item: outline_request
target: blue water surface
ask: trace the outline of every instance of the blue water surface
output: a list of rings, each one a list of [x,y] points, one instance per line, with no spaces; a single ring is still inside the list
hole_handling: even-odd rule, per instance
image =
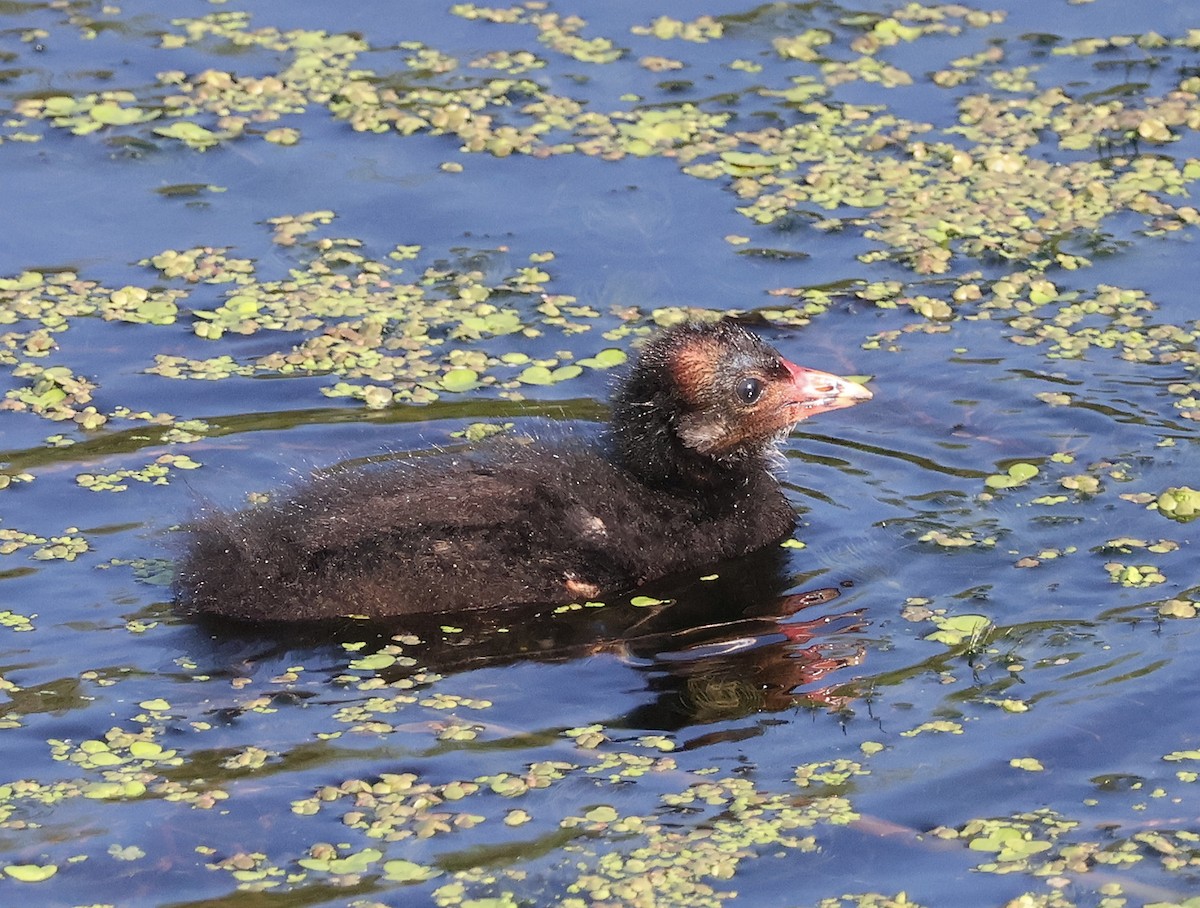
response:
[[[0,185],[4,214],[0,277],[69,271],[111,288],[170,284],[140,262],[165,250],[212,247],[251,261],[262,281],[304,270],[315,252],[273,244],[268,219],[328,209],[336,217],[315,236],[354,239],[373,262],[402,244],[422,247],[410,269],[478,270],[495,284],[547,251],[548,288],[596,311],[583,330],[485,338],[469,350],[568,359],[633,344],[669,307],[774,312],[800,298],[777,291],[830,287],[831,302],[811,317],[750,319],[790,360],[870,380],[873,402],[802,423],[786,442],[782,483],[798,514],[798,544],[642,590],[662,602],[639,608],[624,594],[595,609],[447,618],[444,625],[257,630],[205,624],[174,609],[169,576],[189,517],[204,505],[235,507],[317,469],[463,445],[456,433],[481,420],[540,435],[596,435],[615,373],[594,368],[558,385],[476,390],[377,408],[325,393],[340,379],[325,372],[178,381],[148,371],[159,355],[251,362],[319,336],[325,327],[197,338],[193,312],[222,305],[229,285],[195,283],[170,326],[75,317],[44,359],[22,352],[37,320],[18,307],[16,283],[0,285],[0,386],[11,402],[34,381],[20,367],[64,365],[95,383],[92,404],[110,420],[93,430],[13,406],[0,413],[0,473],[33,475],[0,490],[0,732],[0,903],[56,906],[679,905],[1181,905],[1197,891],[1197,622],[1178,615],[1200,599],[1195,524],[1169,522],[1152,504],[1166,488],[1200,485],[1196,424],[1178,386],[1198,382],[1192,361],[1136,361],[1100,344],[1071,359],[1017,343],[1010,315],[962,305],[943,321],[872,303],[865,282],[899,281],[904,295],[950,301],[960,285],[994,281],[1030,263],[957,256],[945,275],[918,274],[901,260],[862,261],[879,244],[860,226],[821,231],[816,210],[770,226],[747,220],[730,179],[696,179],[670,157],[466,153],[455,135],[356,132],[316,103],[281,120],[301,134],[290,147],[249,135],[200,151],[152,132],[163,120],[79,134],[18,114],[26,99],[122,90],[157,98],[160,71],[275,73],[285,52],[207,40],[165,50],[181,19],[247,11],[252,26],[362,35],[372,47],[356,63],[386,81],[408,79],[397,44],[414,41],[466,62],[493,50],[530,50],[548,62],[526,76],[599,112],[694,104],[730,113],[747,132],[800,115],[753,92],[813,71],[772,51],[772,39],[824,27],[843,58],[857,19],[895,13],[897,4],[607,3],[524,7],[588,20],[582,32],[632,49],[613,64],[584,62],[548,48],[531,26],[470,21],[443,3],[185,3],[9,3],[0,8]],[[961,95],[998,88],[936,89],[929,74],[992,46],[1075,98],[1128,84],[1127,105],[1170,92],[1197,64],[1190,3],[998,3],[1004,21],[885,48],[879,56],[915,78],[910,87],[848,82],[833,97],[950,131]],[[1162,233],[1127,209],[1103,222],[1105,249],[1080,270],[1049,269],[1060,291],[1094,296],[1103,284],[1142,291],[1155,304],[1144,324],[1197,331],[1195,227]],[[691,21],[704,12],[725,22],[726,36],[707,44],[660,41],[629,32],[663,15]],[[118,493],[87,490],[77,477],[140,469],[167,453],[201,465]],[[1154,32],[1178,43],[1090,56],[1049,52],[1079,39]],[[1194,130],[1177,129],[1176,144],[1119,150],[1181,162],[1200,156]],[[990,491],[986,480],[1021,462],[1040,470],[1019,488]],[[1162,581],[1140,586],[1116,582],[1110,563],[1159,568]],[[987,619],[978,636],[931,638],[948,619]],[[655,74],[635,62],[644,54],[687,57],[686,69]],[[1044,144],[1030,155],[1066,161],[1105,155]],[[51,557],[61,537],[87,542],[74,558]],[[187,419],[206,423],[191,439],[162,434]],[[533,320],[538,294],[511,302]],[[1052,406],[1037,395],[1069,393],[1070,405]],[[1079,491],[1062,482],[1080,475],[1098,482]]]

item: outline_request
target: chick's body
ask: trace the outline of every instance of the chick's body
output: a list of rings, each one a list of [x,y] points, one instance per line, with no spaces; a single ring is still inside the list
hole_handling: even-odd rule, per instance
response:
[[[449,612],[515,603],[558,604],[588,599],[761,548],[789,533],[795,516],[770,470],[776,441],[802,417],[870,397],[868,392],[833,376],[798,368],[748,332],[727,323],[674,328],[651,340],[616,396],[605,444],[504,443],[469,457],[448,457],[324,474],[265,504],[238,512],[210,511],[196,520],[178,573],[177,596],[184,608],[206,614],[255,622],[309,620],[352,614],[376,617]]]

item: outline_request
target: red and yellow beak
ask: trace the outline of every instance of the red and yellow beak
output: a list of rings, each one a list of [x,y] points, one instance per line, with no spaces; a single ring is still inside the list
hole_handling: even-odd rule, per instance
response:
[[[783,364],[791,375],[788,405],[796,409],[795,419],[801,420],[818,414],[852,406],[872,398],[872,393],[862,385],[835,375],[795,365],[785,359]]]

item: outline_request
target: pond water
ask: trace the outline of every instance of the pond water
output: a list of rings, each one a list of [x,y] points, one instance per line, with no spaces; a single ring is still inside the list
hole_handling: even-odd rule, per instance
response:
[[[1188,2],[957,5],[688,3],[356,4],[81,2],[0,4],[0,173],[6,224],[0,249],[0,741],[0,903],[56,906],[977,905],[1194,905],[1200,886],[1198,533],[1188,517],[1200,504],[1197,212],[1191,194],[1200,171],[1200,37]],[[201,505],[241,506],[316,469],[468,445],[493,432],[593,435],[622,364],[651,330],[704,310],[736,312],[794,361],[870,380],[873,402],[802,423],[785,444],[784,486],[800,517],[791,543],[587,607],[450,617],[424,625],[257,629],[207,625],[172,609],[171,570],[188,517]]]

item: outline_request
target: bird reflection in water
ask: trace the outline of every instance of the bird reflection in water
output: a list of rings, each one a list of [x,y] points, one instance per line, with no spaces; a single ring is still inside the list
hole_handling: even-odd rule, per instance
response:
[[[198,625],[215,631],[211,642],[229,656],[235,648],[240,663],[273,662],[293,650],[338,640],[368,641],[355,655],[361,656],[393,643],[397,636],[418,638],[421,642],[403,649],[420,667],[384,669],[379,675],[387,682],[422,671],[445,676],[526,662],[563,663],[605,655],[616,657],[645,676],[646,698],[626,714],[606,723],[611,727],[667,730],[799,707],[841,709],[853,696],[848,668],[861,664],[866,648],[858,636],[867,624],[863,609],[838,610],[834,605],[843,593],[833,586],[793,593],[786,549],[774,546],[715,566],[706,579],[674,577],[642,587],[637,593],[662,601],[647,607],[634,607],[626,595],[601,607],[533,609],[528,606],[440,614],[423,622],[410,616],[400,622],[341,621],[239,628],[234,634],[226,622],[214,629],[211,621]]]

